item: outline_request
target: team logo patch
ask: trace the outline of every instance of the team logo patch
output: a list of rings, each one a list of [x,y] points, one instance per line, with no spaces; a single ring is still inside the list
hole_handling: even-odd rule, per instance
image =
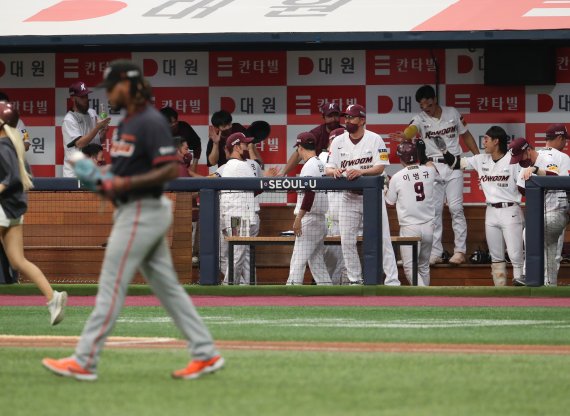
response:
[[[559,172],[559,169],[557,165],[555,164],[549,164],[548,166],[547,164],[546,170],[557,173]]]
[[[388,150],[384,148],[380,148],[378,149],[379,155],[379,157],[381,161],[387,161],[389,160],[389,156],[387,151]]]
[[[126,142],[113,142],[110,151],[110,155],[113,157],[131,157],[134,152],[135,148],[135,144]]]

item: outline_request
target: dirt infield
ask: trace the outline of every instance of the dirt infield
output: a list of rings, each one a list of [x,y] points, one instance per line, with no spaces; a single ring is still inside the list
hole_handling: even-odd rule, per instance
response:
[[[491,297],[458,297],[436,296],[238,296],[234,297],[226,296],[192,296],[193,303],[199,307],[255,306],[321,306],[325,307],[340,306],[387,307],[570,307],[570,298]],[[0,295],[0,306],[45,306],[45,299],[41,296],[30,296]],[[157,298],[153,296],[128,296],[125,301],[125,306],[159,306],[160,304]],[[69,296],[68,306],[93,306],[95,302],[95,296]]]
[[[570,346],[526,345],[461,344],[393,343],[301,342],[247,341],[217,341],[215,345],[222,350],[245,350],[343,352],[424,353],[487,354],[499,354],[510,355],[514,354],[563,355],[570,355]],[[29,348],[74,348],[79,338],[75,336],[26,336],[0,335],[0,347]],[[106,348],[123,349],[182,349],[186,348],[186,341],[169,338],[111,337],[107,340]]]

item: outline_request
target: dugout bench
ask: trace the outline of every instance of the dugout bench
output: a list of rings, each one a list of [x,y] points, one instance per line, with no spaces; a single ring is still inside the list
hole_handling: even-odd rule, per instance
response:
[[[250,263],[250,284],[255,286],[256,282],[255,263],[256,265],[255,254],[255,247],[261,245],[294,245],[296,237],[292,236],[270,237],[272,236],[244,237],[235,237],[224,237],[228,244],[228,281],[231,286],[234,281],[234,246],[239,245],[246,245],[250,247],[249,261]],[[417,287],[418,271],[418,244],[421,239],[420,237],[410,237],[392,236],[391,238],[394,249],[404,245],[408,245],[412,246],[412,256],[413,260],[412,271],[412,285]],[[324,245],[340,245],[341,241],[340,236],[329,236],[324,239]],[[360,235],[357,239],[357,244],[362,243],[363,239]]]

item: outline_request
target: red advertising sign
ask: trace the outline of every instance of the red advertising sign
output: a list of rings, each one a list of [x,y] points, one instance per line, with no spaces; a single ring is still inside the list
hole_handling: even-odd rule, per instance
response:
[[[3,90],[9,97],[13,105],[19,112],[22,119],[27,126],[51,126],[55,124],[55,90],[52,88],[36,88],[14,89],[7,88]]]
[[[485,197],[480,185],[479,177],[476,171],[463,171],[464,183],[464,190],[463,195],[464,203],[480,203],[485,201]]]
[[[260,152],[260,155],[265,165],[284,164],[287,162],[287,143],[286,126],[280,125],[272,125],[270,135],[264,140],[256,145],[257,150]]]
[[[153,89],[153,93],[155,100],[155,107],[162,108],[167,106],[171,107],[179,113],[179,120],[184,120],[191,124],[209,124],[209,96],[207,87],[159,87]]]
[[[433,84],[435,81],[438,68],[439,68],[439,78],[441,83],[445,83],[445,51],[442,49],[433,50],[424,49],[420,50],[385,50],[367,51],[366,56],[367,85],[427,84]]]
[[[210,52],[209,57],[210,79],[210,86],[269,86],[286,85],[286,52],[282,51],[276,52]]]
[[[58,165],[63,165],[64,161],[64,152],[63,137],[62,130],[61,126],[56,126],[55,143],[55,152],[56,158],[55,163]]]
[[[318,124],[322,123],[322,116],[320,112],[320,108],[323,104],[332,102],[338,103],[342,111],[349,105],[357,103],[363,105],[365,104],[366,91],[364,86],[296,86],[287,88],[287,124]]]
[[[525,121],[525,90],[524,86],[511,87],[492,87],[481,85],[446,85],[446,101],[447,105],[455,107],[465,118],[468,123],[516,123]]]
[[[30,166],[32,173],[33,177],[55,177],[56,175],[56,166],[54,165],[32,165]]]
[[[103,72],[108,66],[111,61],[118,59],[131,59],[131,54],[127,52],[119,52],[115,53],[56,53],[56,87],[68,87],[74,82],[78,80],[85,82],[88,87],[92,89],[102,81],[103,76]]]

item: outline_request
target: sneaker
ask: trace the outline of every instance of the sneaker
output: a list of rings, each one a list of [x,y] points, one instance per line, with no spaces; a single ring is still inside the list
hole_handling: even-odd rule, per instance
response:
[[[442,258],[443,257],[437,256],[431,256],[429,261],[430,265],[441,264],[444,262]]]
[[[42,365],[47,369],[56,375],[74,378],[81,381],[95,381],[97,378],[97,374],[87,370],[80,365],[73,357],[68,357],[57,360],[57,359],[46,358],[42,360]]]
[[[465,258],[465,254],[460,252],[456,252],[449,260],[449,263],[453,265],[458,265],[464,263],[465,263],[466,259]]]
[[[197,256],[193,256],[192,259],[192,263],[193,265],[197,265],[199,262],[199,258]]]
[[[386,278],[384,284],[386,286],[401,286],[401,283],[398,278],[392,279],[390,279]]]
[[[67,295],[66,291],[62,292],[53,291],[53,296],[51,300],[47,303],[48,309],[51,315],[50,322],[52,326],[56,325],[61,322],[64,318],[64,308],[66,304],[67,300]]]
[[[522,286],[526,286],[526,281],[525,283],[526,277],[523,275],[522,275],[518,278],[513,278],[512,282],[513,286],[517,286],[521,287]]]
[[[218,355],[208,360],[203,361],[197,360],[193,360],[189,363],[187,367],[177,370],[172,373],[172,377],[176,379],[196,379],[203,375],[215,372],[219,370],[223,367],[225,362],[223,357]]]

